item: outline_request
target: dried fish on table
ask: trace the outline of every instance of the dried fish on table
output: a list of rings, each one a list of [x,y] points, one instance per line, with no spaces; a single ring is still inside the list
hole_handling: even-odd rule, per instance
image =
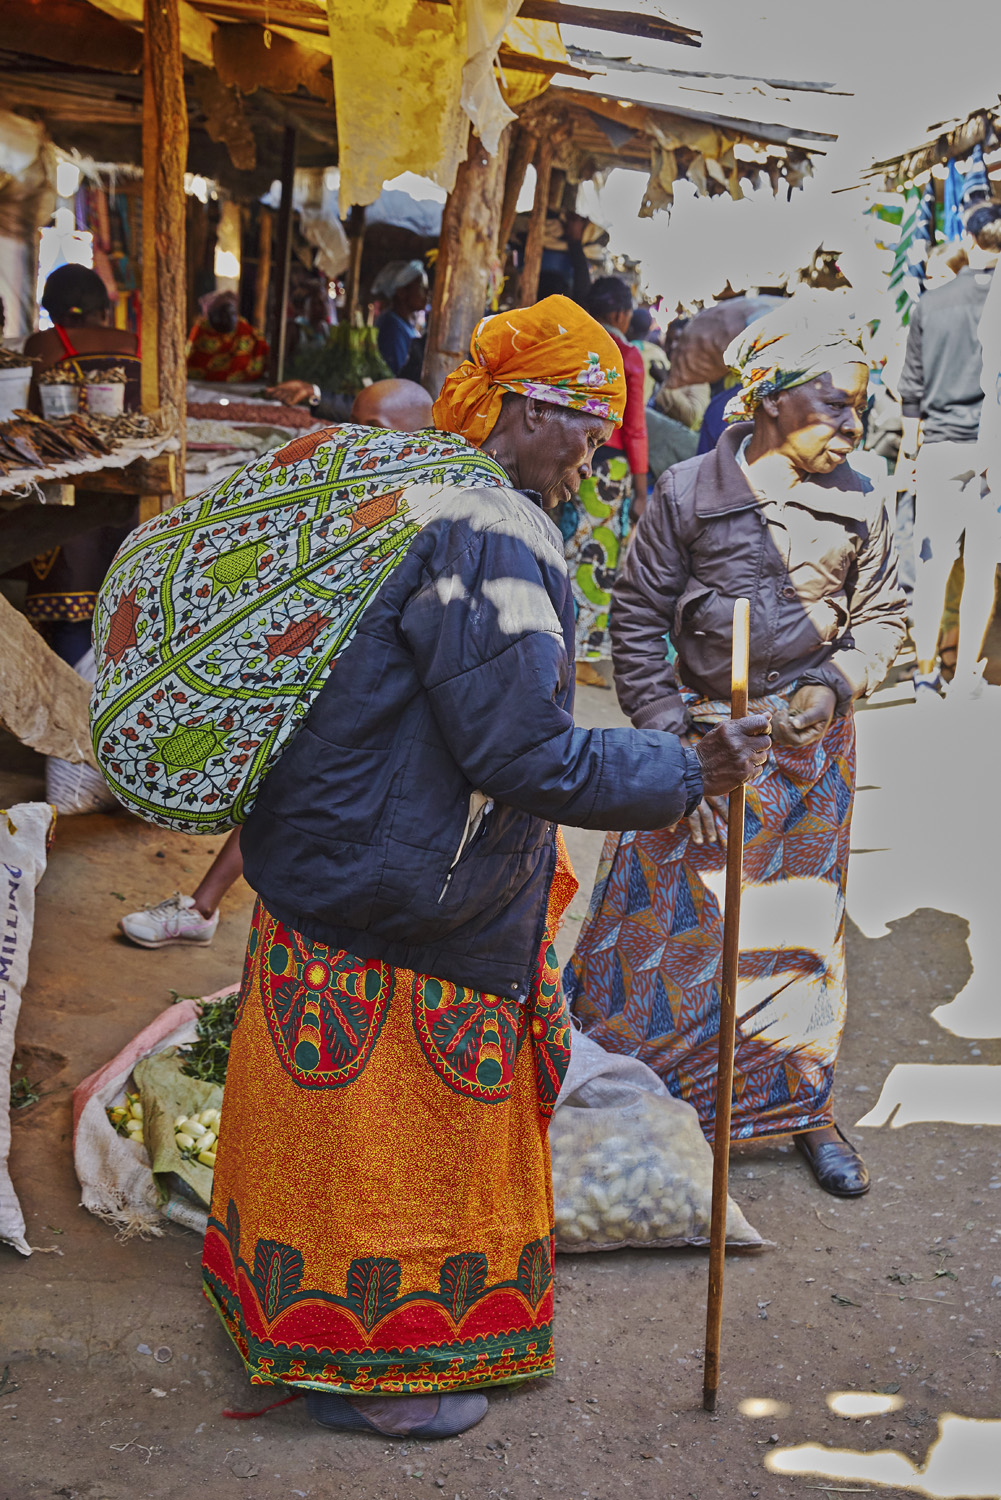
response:
[[[147,440],[161,434],[157,416],[134,413],[113,417],[96,417],[92,414],[75,413],[62,417],[46,419],[25,410],[16,410],[13,419],[0,423],[0,476],[7,476],[12,470],[52,468],[86,459],[108,457],[126,440]]]
[[[78,385],[82,383],[82,375],[74,366],[67,363],[60,363],[39,373],[36,380],[40,386],[59,385]]]
[[[106,456],[114,451],[115,441],[106,437],[100,429],[95,428],[94,419],[91,415],[73,414],[58,420],[60,430],[71,434],[84,450],[94,456]]]
[[[25,410],[17,410],[13,419],[0,423],[0,460],[6,474],[12,468],[45,468],[92,457],[105,457],[113,451],[113,445],[108,444],[77,415],[47,421]]]
[[[14,467],[25,467],[40,468],[45,467],[45,461],[31,442],[26,424],[7,422],[0,424],[0,456]]]
[[[7,369],[25,369],[36,363],[34,359],[16,351],[0,347],[0,370]]]
[[[160,435],[160,428],[156,416],[137,412],[125,413],[112,416],[88,412],[80,417],[91,431],[96,434],[104,441],[113,445],[128,440],[145,440]]]
[[[15,435],[25,436],[38,451],[46,462],[57,463],[79,457],[82,450],[79,444],[75,442],[54,423],[38,417],[28,411],[19,410],[15,412],[16,424],[9,424],[15,428]]]
[[[21,411],[18,416],[53,431],[72,451],[73,457],[106,456],[113,452],[115,444],[106,441],[101,435],[93,430],[90,418],[74,413],[62,418],[45,420]]]
[[[100,369],[91,369],[83,374],[83,384],[126,384],[128,379],[127,373],[124,367],[117,366]]]

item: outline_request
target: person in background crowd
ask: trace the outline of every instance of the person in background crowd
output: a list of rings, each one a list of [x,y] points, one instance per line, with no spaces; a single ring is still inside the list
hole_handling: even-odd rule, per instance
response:
[[[202,300],[202,313],[189,333],[187,363],[188,373],[192,378],[209,382],[251,382],[261,378],[266,370],[269,353],[269,345],[238,312],[236,296],[231,290],[212,294]]]
[[[729,717],[733,600],[750,598],[750,693],[754,710],[772,716],[773,750],[764,773],[748,788],[733,1114],[734,1139],[792,1133],[822,1189],[855,1197],[870,1187],[864,1162],[833,1121],[832,1089],[846,1006],[844,941],[845,895],[855,771],[853,702],[878,687],[905,634],[903,607],[886,510],[846,461],[862,435],[868,368],[859,343],[802,325],[791,308],[747,326],[725,353],[745,382],[731,425],[713,452],[678,465],[661,478],[637,530],[612,600],[613,663],[620,704],[636,726],[684,735],[691,744]],[[695,1108],[710,1139],[714,1122],[727,806],[711,798],[673,828],[608,836],[587,919],[564,977],[569,1000],[588,1033],[606,1049],[637,1056]],[[672,667],[664,648],[667,635],[677,656]]]
[[[290,327],[286,353],[287,360],[291,360],[295,354],[311,349],[324,347],[329,337],[331,327],[329,298],[320,284],[314,282],[306,287],[296,315]]]
[[[42,305],[52,320],[53,328],[31,334],[24,346],[25,355],[37,361],[30,402],[35,412],[40,410],[36,376],[60,364],[69,364],[84,374],[122,367],[126,371],[125,410],[136,411],[140,403],[140,368],[136,334],[110,326],[110,299],[104,283],[94,270],[78,265],[63,265],[50,274],[43,289]],[[35,558],[14,573],[29,582],[23,612],[42,631],[52,649],[72,667],[84,660],[90,652],[92,621],[99,588],[118,548],[135,522],[124,525],[104,525],[72,537],[58,547]],[[85,479],[76,492],[81,501],[87,496]]]
[[[915,532],[914,638],[917,663],[913,686],[917,701],[934,702],[944,689],[936,659],[941,620],[948,576],[966,535],[966,546],[974,556],[981,545],[980,532],[995,521],[983,496],[976,447],[982,404],[982,354],[978,330],[1001,245],[1001,204],[977,208],[968,218],[964,239],[969,263],[948,283],[926,292],[912,308],[900,386],[903,423],[901,459],[913,463],[916,495]]]
[[[441,513],[422,526],[373,599],[298,731],[264,780],[241,837],[248,881],[258,894],[229,1061],[203,1266],[204,1286],[252,1379],[298,1391],[318,1425],[419,1441],[462,1433],[486,1415],[485,1388],[553,1374],[553,1214],[547,1127],[569,1058],[568,1025],[551,938],[576,887],[556,825],[659,827],[677,820],[706,791],[724,793],[768,757],[767,716],[724,724],[689,751],[674,736],[631,729],[582,730],[573,724],[573,605],[559,532],[546,514],[588,477],[591,459],[621,419],[626,399],[619,347],[569,299],[558,298],[481,321],[472,337],[472,357],[447,378],[433,412],[437,428],[483,450],[509,482],[457,482]],[[405,475],[407,448],[402,442],[392,472]]]
[[[626,339],[633,308],[631,292],[620,278],[612,276],[598,279],[588,293],[587,311],[600,323],[614,343],[623,366],[627,394],[624,421],[594,456],[590,472],[574,496],[568,497],[560,512],[576,612],[576,669],[578,682],[603,688],[610,686],[592,663],[611,657],[608,621],[612,587],[630,520],[639,518],[646,502],[649,465],[644,393],[645,372],[640,354]]]
[[[415,431],[431,425],[431,400],[424,388],[415,381],[397,379],[377,381],[359,392],[349,410],[345,396],[324,394],[316,384],[293,378],[267,390],[266,396],[288,405],[308,404],[317,417],[333,422],[347,420],[363,424]]]
[[[124,936],[139,947],[159,948],[176,943],[202,945],[211,943],[218,927],[220,901],[244,871],[239,841],[240,829],[230,833],[198,886],[191,896],[176,892],[167,899],[122,917],[118,925]],[[409,381],[385,380],[367,387],[356,397],[351,413],[351,421],[356,424],[412,432],[432,427],[432,400],[424,388]],[[299,384],[309,393],[313,388],[304,382],[288,382],[289,386]]]
[[[721,382],[718,389],[713,389],[713,393],[704,414],[699,428],[697,454],[701,455],[712,451],[716,446],[726,427],[726,410],[731,400],[737,393],[736,389]]]
[[[669,322],[664,332],[662,340],[663,349],[667,359],[669,369],[674,348],[684,329],[690,320],[687,316],[677,316]]]
[[[959,636],[955,680],[958,686],[976,695],[984,686],[981,663],[984,639],[994,614],[998,564],[1001,564],[1001,277],[995,272],[980,319],[978,337],[982,351],[981,387],[985,396],[979,421],[976,465],[986,492],[979,508],[974,544],[964,547],[965,575],[959,611]]]
[[[53,327],[32,334],[25,342],[24,354],[36,362],[35,376],[59,364],[72,363],[84,373],[124,365],[126,376],[125,410],[137,410],[140,403],[140,377],[136,333],[112,327],[110,298],[105,284],[95,271],[79,265],[65,265],[53,271],[45,281],[41,302],[52,321]],[[41,411],[35,387],[30,401],[34,411]]]
[[[414,342],[419,336],[414,320],[426,308],[429,286],[423,263],[417,259],[406,262],[390,262],[376,278],[371,289],[373,298],[386,298],[389,304],[376,320],[379,352],[395,376],[400,377],[406,369],[408,377],[412,375],[410,365]]]
[[[697,448],[697,438],[689,429],[658,411],[654,406],[648,405],[645,409],[645,417],[648,439],[649,471],[650,482],[654,483],[667,468],[695,455]]]
[[[654,397],[654,405],[659,412],[689,429],[698,440],[703,419],[711,398],[711,390],[708,382],[699,382],[673,388],[666,383],[659,388]]]
[[[634,309],[627,334],[629,340],[639,351],[644,362],[645,378],[644,394],[645,404],[649,404],[654,393],[668,375],[668,363],[663,348],[657,341],[653,329],[653,315],[647,307]]]
[[[736,377],[724,364],[725,351],[739,332],[751,322],[766,315],[776,304],[777,298],[741,295],[725,299],[702,310],[690,320],[676,342],[669,385],[677,397],[702,395],[704,404],[693,427],[698,435],[698,454],[713,451],[724,429],[727,408],[735,392]],[[666,410],[663,399],[670,392],[661,392],[657,404]]]
[[[549,231],[555,230],[565,243],[565,248],[544,248],[538,286],[538,301],[552,295],[565,295],[581,305],[585,304],[591,281],[591,268],[584,246],[584,236],[591,223],[586,217],[573,213],[549,211]]]

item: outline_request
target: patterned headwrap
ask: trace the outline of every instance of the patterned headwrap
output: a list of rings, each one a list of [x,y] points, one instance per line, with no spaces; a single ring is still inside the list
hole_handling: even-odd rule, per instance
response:
[[[751,420],[764,397],[814,380],[846,363],[869,363],[857,337],[823,327],[815,307],[805,310],[788,304],[751,324],[730,343],[724,354],[725,363],[740,375],[742,386],[725,408],[726,423]]]
[[[437,429],[458,433],[474,446],[481,444],[497,423],[504,392],[515,392],[544,402],[592,414],[620,426],[625,408],[626,390],[622,353],[610,335],[575,303],[563,296],[551,296],[532,306],[487,317],[478,324],[471,339],[470,356],[446,380],[433,411]]]

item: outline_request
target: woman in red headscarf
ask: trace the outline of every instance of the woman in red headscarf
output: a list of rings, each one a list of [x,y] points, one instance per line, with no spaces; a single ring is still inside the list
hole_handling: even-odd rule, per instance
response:
[[[189,334],[187,365],[189,376],[208,382],[251,382],[264,376],[270,347],[246,319],[239,315],[235,295],[231,292],[221,292],[206,298],[203,304],[204,310]]]

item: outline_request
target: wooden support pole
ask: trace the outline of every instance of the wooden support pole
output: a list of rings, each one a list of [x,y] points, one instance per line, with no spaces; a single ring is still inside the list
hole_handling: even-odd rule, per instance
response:
[[[532,305],[537,299],[549,199],[550,179],[552,170],[553,142],[549,136],[542,136],[535,160],[537,176],[535,194],[525,248],[525,255],[519,291],[519,300],[522,306]]]
[[[185,246],[186,210],[184,184],[188,145],[188,121],[184,85],[178,0],[146,0],[144,11],[143,56],[143,236],[141,392],[144,411],[163,410],[168,420],[176,424],[181,444],[178,468],[183,477],[186,367],[186,297]],[[164,508],[180,497],[176,492],[163,497]]]
[[[272,230],[273,226],[271,210],[260,208],[258,231],[259,237],[257,271],[254,305],[254,326],[256,330],[263,330],[267,324],[268,298],[272,261]]]
[[[720,993],[720,1014],[715,1109],[709,1267],[703,1397],[704,1410],[715,1411],[719,1381],[728,1186],[728,1176],[735,1039],[745,802],[745,787],[743,783],[728,795],[725,895]],[[731,678],[731,720],[747,715],[749,660],[749,600],[741,598],[734,602]]]
[[[345,318],[348,324],[356,323],[359,311],[360,300],[361,266],[364,242],[366,211],[364,205],[354,205],[350,210],[347,222],[347,235],[349,243],[349,263],[347,268],[345,288]]]
[[[297,129],[287,125],[284,131],[281,170],[281,191],[274,262],[276,274],[275,296],[270,333],[270,369],[273,383],[280,383],[284,377],[286,333],[292,238],[294,177],[297,141]]]
[[[538,142],[537,136],[523,128],[518,128],[511,148],[505,184],[498,236],[498,250],[503,260],[516,215],[518,202],[523,186],[528,166],[534,156]]]
[[[506,129],[492,158],[471,132],[467,158],[459,167],[456,183],[444,207],[428,336],[422,375],[423,385],[436,398],[447,375],[468,357],[471,332],[488,307],[491,275],[499,275],[497,248],[499,223],[508,152],[509,133]]]

